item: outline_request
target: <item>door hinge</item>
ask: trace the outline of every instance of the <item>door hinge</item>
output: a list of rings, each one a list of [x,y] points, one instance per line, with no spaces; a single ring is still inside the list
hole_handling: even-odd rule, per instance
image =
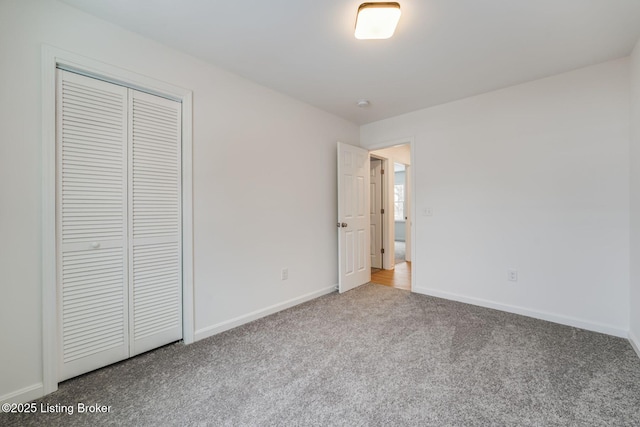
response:
[[[384,208],[382,208],[380,213],[383,214],[385,213]]]
[[[381,169],[381,173],[380,171],[381,175],[384,175],[385,172],[384,169]]]
[[[386,253],[385,252],[384,248],[382,248],[381,251],[382,254]]]

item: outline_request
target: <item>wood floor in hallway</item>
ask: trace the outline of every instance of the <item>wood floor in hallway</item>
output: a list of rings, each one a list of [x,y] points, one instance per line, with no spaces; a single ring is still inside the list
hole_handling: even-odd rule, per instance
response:
[[[404,262],[402,263],[396,264],[394,270],[379,270],[375,272],[372,272],[371,278],[371,282],[383,285],[411,291],[411,262]]]

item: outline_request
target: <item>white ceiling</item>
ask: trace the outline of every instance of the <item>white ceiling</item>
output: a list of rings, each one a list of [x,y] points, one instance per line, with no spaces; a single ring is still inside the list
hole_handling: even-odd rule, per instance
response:
[[[361,124],[628,55],[640,36],[640,0],[400,0],[402,16],[394,37],[388,40],[355,40],[353,33],[356,12],[361,0],[62,0],[68,4],[135,32],[144,35],[356,123]],[[356,101],[363,98],[371,100],[370,108],[356,107]]]

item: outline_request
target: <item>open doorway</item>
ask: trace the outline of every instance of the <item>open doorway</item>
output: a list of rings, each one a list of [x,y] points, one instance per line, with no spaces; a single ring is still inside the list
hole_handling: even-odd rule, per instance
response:
[[[372,282],[407,290],[411,290],[411,153],[410,144],[403,144],[370,152],[371,168],[371,224]],[[381,182],[379,186],[374,185],[375,174],[379,172]],[[381,197],[381,208],[373,204],[376,197]],[[374,263],[374,259],[380,259],[380,264]]]
[[[393,193],[394,211],[394,261],[395,265],[406,262],[406,246],[407,224],[408,214],[407,210],[406,183],[406,165],[401,163],[394,163],[394,189]]]
[[[383,257],[384,253],[383,236],[384,223],[383,186],[384,160],[371,155],[370,160],[370,243],[371,268],[373,274],[383,268]]]

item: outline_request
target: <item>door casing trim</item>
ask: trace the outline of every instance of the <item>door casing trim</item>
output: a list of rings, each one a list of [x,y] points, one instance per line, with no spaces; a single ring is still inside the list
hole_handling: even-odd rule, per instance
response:
[[[182,105],[182,184],[183,312],[183,340],[186,345],[194,342],[193,240],[193,140],[192,136],[193,98],[192,90],[167,83],[112,65],[44,44],[41,51],[42,123],[41,159],[42,217],[41,253],[42,261],[42,348],[43,396],[56,391],[58,387],[58,366],[57,301],[56,282],[57,272],[56,251],[56,68],[62,68],[107,81],[179,101]]]

